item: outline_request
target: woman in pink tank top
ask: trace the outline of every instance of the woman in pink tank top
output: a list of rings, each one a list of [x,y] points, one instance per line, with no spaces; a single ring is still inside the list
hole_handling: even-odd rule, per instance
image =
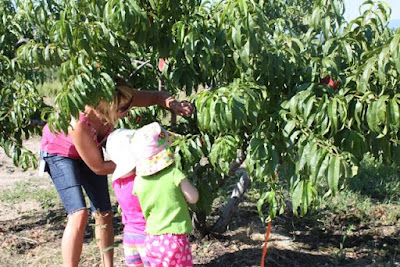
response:
[[[91,209],[94,214],[96,227],[95,232],[97,241],[102,254],[103,266],[113,266],[113,249],[107,249],[114,245],[114,239],[111,206],[108,189],[107,175],[113,173],[116,167],[115,163],[104,159],[102,145],[112,131],[117,120],[126,116],[130,109],[135,106],[143,106],[160,105],[180,115],[191,115],[193,110],[192,106],[188,101],[178,102],[165,91],[142,91],[134,90],[131,86],[121,79],[116,79],[116,93],[111,102],[101,101],[96,107],[86,106],[85,110],[80,114],[79,119],[71,118],[71,128],[67,134],[63,133],[54,134],[49,129],[48,125],[44,126],[41,144],[42,157],[47,164],[46,168],[68,213],[68,218],[62,241],[62,256],[64,265],[75,266],[79,263],[88,216],[83,189],[89,198]]]

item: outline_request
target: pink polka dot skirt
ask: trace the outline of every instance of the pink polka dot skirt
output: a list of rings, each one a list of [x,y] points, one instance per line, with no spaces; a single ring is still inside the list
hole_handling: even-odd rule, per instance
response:
[[[181,234],[177,235],[171,234],[166,234],[162,235],[147,235],[145,242],[145,247],[147,258],[149,262],[152,267],[165,267],[169,266],[180,267],[189,267],[193,266],[192,256],[191,252],[191,248],[187,238],[187,234]]]

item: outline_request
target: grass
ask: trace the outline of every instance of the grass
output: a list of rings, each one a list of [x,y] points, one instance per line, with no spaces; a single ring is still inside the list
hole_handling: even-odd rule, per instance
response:
[[[44,178],[30,178],[24,181],[20,181],[16,182],[13,186],[2,191],[0,195],[0,201],[1,201],[9,205],[12,205],[24,202],[30,200],[34,200],[38,201],[43,209],[47,209],[53,207],[57,205],[62,206],[60,199],[56,190],[49,177],[47,177],[48,181],[52,184],[49,186],[40,186],[41,182]],[[115,202],[116,200],[112,186],[111,179],[111,175],[108,179],[109,181],[108,188],[109,186],[110,197],[112,202]],[[89,203],[89,201],[85,193],[86,202]]]
[[[361,163],[360,173],[352,179],[349,180],[348,186],[348,190],[359,194],[363,196],[371,198],[372,201],[376,202],[399,203],[400,201],[400,175],[396,167],[388,166],[384,166],[382,163],[382,159],[376,159],[367,154]]]
[[[293,215],[290,203],[284,213],[276,218],[274,224],[285,232],[293,233],[292,238],[296,243],[311,245],[311,249],[316,248],[336,260],[338,266],[359,260],[360,264],[364,262],[375,262],[380,266],[395,266],[388,262],[398,263],[398,227],[400,223],[400,174],[396,166],[385,166],[380,159],[367,154],[361,163],[358,175],[348,180],[344,188],[334,197],[320,198],[304,217],[297,217]],[[253,188],[246,193],[246,197],[253,203],[259,199],[259,192],[258,188]],[[284,191],[286,201],[290,202],[289,193]],[[263,211],[268,214],[267,207]],[[379,265],[382,263],[389,263],[388,265]]]
[[[377,159],[368,154],[366,154],[360,165],[359,172],[355,177],[349,179],[344,188],[334,197],[319,198],[316,206],[311,208],[304,218],[298,219],[309,224],[313,224],[317,221],[325,225],[329,225],[336,223],[349,227],[354,224],[369,225],[395,225],[400,219],[400,174],[395,166],[386,166],[382,163],[382,159]]]
[[[398,258],[399,252],[395,237],[380,236],[379,228],[371,229],[375,224],[388,225],[400,217],[396,217],[399,212],[399,200],[392,196],[375,198],[370,196],[383,196],[385,192],[390,193],[392,187],[396,186],[395,170],[379,165],[379,160],[371,159],[366,159],[360,169],[360,174],[348,183],[347,187],[337,197],[324,199],[316,210],[311,212],[304,218],[287,217],[284,223],[294,222],[292,228],[287,228],[284,232],[289,234],[293,230],[300,230],[301,235],[295,235],[293,245],[302,246],[303,251],[309,250],[314,252],[317,247],[323,257],[337,259],[336,265],[331,262],[331,266],[349,266],[350,262],[358,266],[365,266],[367,262],[373,266],[397,266],[399,262]],[[47,236],[56,230],[58,234],[33,248],[20,248],[16,246],[22,243],[23,239],[19,239],[17,245],[10,246],[9,250],[0,251],[4,258],[0,266],[61,266],[60,239],[64,223],[57,222],[56,225],[47,225],[43,235]],[[27,199],[38,198],[43,181],[33,177],[14,185],[10,190],[4,190],[0,196],[0,200],[15,203],[22,202]],[[101,260],[99,251],[93,238],[86,236],[80,265],[85,266],[98,266]],[[306,264],[306,260],[313,266],[312,258],[305,258],[307,254],[298,254],[299,249],[292,253],[290,249],[284,250],[278,246],[270,248],[278,248],[275,253],[273,249],[268,250],[269,263],[274,259],[283,260],[286,264],[295,258],[301,256],[305,259],[297,260]],[[197,261],[204,260],[211,257],[209,253],[214,247],[210,240],[198,244]],[[224,255],[244,255],[243,266],[250,266],[246,253],[251,253],[239,247],[239,251],[228,250]],[[120,262],[115,266],[123,266],[123,250],[120,244],[116,249],[115,260]],[[224,202],[230,195],[230,190],[234,183],[234,179],[228,183],[220,198]],[[14,236],[31,238],[30,234],[31,229],[27,229],[21,232],[12,232]],[[359,184],[383,185],[383,181],[389,181],[387,186],[368,186],[367,189],[359,190]],[[234,258],[227,256],[222,256],[218,258],[228,265],[221,264],[220,266],[230,266],[226,263]],[[256,197],[256,190],[251,190],[251,194],[246,194],[246,198]],[[357,255],[358,262],[348,257],[353,254]],[[238,244],[244,240],[236,236]],[[110,186],[110,196],[114,198],[112,190]],[[55,190],[51,184],[49,191]],[[373,235],[378,235],[377,239],[372,239]],[[304,228],[301,221],[307,222]],[[393,210],[393,217],[388,216]],[[243,216],[244,224],[248,221]],[[281,222],[278,218],[274,224]],[[223,240],[220,245],[226,246]],[[56,194],[53,199],[59,199]],[[26,220],[21,215],[21,221]],[[236,223],[241,220],[236,217]],[[362,179],[369,179],[368,183]],[[260,245],[263,241],[258,241]]]
[[[398,242],[395,236],[400,222],[400,175],[395,167],[382,165],[382,160],[374,158],[370,155],[365,155],[360,167],[358,175],[348,180],[345,188],[334,197],[329,197],[321,199],[318,205],[312,209],[305,217],[301,218],[292,217],[292,225],[286,225],[286,230],[299,231],[306,234],[310,232],[318,240],[329,240],[330,245],[320,248],[336,257],[339,266],[342,261],[349,260],[346,255],[356,252],[360,255],[367,254],[363,259],[382,263],[389,260],[395,262],[398,254],[398,247],[389,245]]]
[[[376,261],[377,266],[395,266],[398,262],[397,244],[393,238],[371,240],[373,234],[379,235],[378,232],[370,233],[363,229],[359,232],[362,222],[369,221],[372,216],[369,212],[380,205],[395,205],[395,201],[380,200],[380,202],[364,194],[360,194],[357,190],[351,191],[350,186],[337,197],[328,199],[318,207],[317,212],[312,212],[304,218],[285,217],[285,223],[278,219],[274,222],[275,226],[293,222],[292,228],[287,228],[284,232],[289,234],[293,230],[300,230],[301,235],[296,235],[293,249],[284,249],[278,245],[272,247],[268,255],[268,262],[275,260],[282,262],[300,262],[313,264],[311,254],[307,253],[299,253],[301,247],[302,251],[310,250],[314,252],[318,248],[321,254],[319,259],[332,263],[332,258],[337,255],[336,267],[350,264],[351,260],[348,255],[357,253],[357,259],[365,260],[356,263]],[[29,223],[26,216],[21,216],[20,221],[27,227],[21,231],[13,228],[14,222],[8,222],[7,231],[4,235],[0,235],[0,242],[11,242],[10,239],[17,235],[19,243],[10,243],[9,249],[0,250],[3,256],[1,266],[61,266],[60,243],[64,222],[51,220],[45,225],[40,225],[38,218]],[[197,262],[218,262],[219,266],[230,266],[233,262],[234,257],[240,256],[243,266],[250,266],[249,262],[254,262],[254,256],[259,261],[260,254],[259,249],[252,251],[239,246],[245,242],[251,242],[235,234],[231,242],[227,239],[220,241],[204,240],[198,243],[196,258]],[[13,202],[17,203],[29,199],[35,198],[43,184],[43,179],[33,177],[14,185],[10,190],[3,190],[0,196],[1,201]],[[101,260],[100,254],[90,231],[87,231],[80,266],[98,266]],[[38,237],[43,237],[44,241],[30,247],[18,247],[27,238],[32,239],[32,231],[43,233]],[[245,228],[250,227],[249,218],[250,212],[243,216],[239,214],[235,218],[234,224],[241,225]],[[123,251],[122,246],[119,242],[115,252],[116,266],[123,266]],[[234,181],[230,181],[221,195],[221,200],[225,200],[230,194],[230,188],[234,185]],[[224,253],[218,256],[210,256],[209,251],[216,251],[225,247]],[[254,241],[259,247],[262,242],[265,232],[261,232],[261,239]],[[255,197],[256,193],[251,190],[254,195],[246,195],[245,199]],[[309,222],[303,229],[300,220]],[[122,239],[120,232],[115,244]],[[46,215],[46,211],[39,211],[42,217]],[[357,219],[345,222],[352,216]],[[110,192],[112,200],[114,198],[112,188]],[[51,184],[49,191],[55,190]],[[63,216],[59,210],[57,217]],[[321,223],[326,223],[326,233],[324,227]],[[210,258],[218,259],[218,261],[210,260]],[[53,199],[59,199],[56,194]],[[320,227],[319,231],[312,230]],[[257,223],[255,229],[258,234]],[[387,247],[382,246],[387,242]],[[237,245],[237,250],[232,248]],[[285,242],[279,245],[289,244]]]
[[[51,105],[55,104],[54,103],[54,100],[57,95],[61,90],[62,88],[62,84],[57,80],[49,80],[45,82],[37,89],[39,90],[39,94],[44,97],[46,104]]]
[[[58,78],[58,69],[47,69],[49,70],[45,70],[45,81],[42,85],[38,87],[39,93],[42,96],[50,99],[54,99],[56,95],[60,92],[62,88],[62,84],[60,82]]]
[[[40,94],[46,97],[55,97],[61,89],[62,87],[61,83],[57,80],[53,80],[55,81],[47,81],[42,84],[38,89]]]
[[[34,200],[38,201],[43,209],[55,206],[56,204],[60,203],[59,198],[56,191],[54,187],[52,187],[49,189],[38,186],[38,179],[30,178],[28,180],[20,182],[16,182],[12,188],[8,188],[2,191],[2,193],[0,196],[0,201],[4,202],[7,204],[13,205],[19,203],[30,200]]]
[[[395,167],[388,166],[384,166],[381,159],[376,159],[367,154],[362,161],[358,175],[350,179],[345,189],[332,199],[324,199],[321,203],[321,207],[333,213],[342,218],[346,218],[345,222],[349,224],[356,223],[392,225],[396,223],[400,218],[400,175]]]
[[[1,191],[0,196],[0,201],[6,206],[11,206],[29,201],[35,200],[39,202],[41,208],[28,216],[24,213],[20,213],[19,223],[15,224],[11,222],[7,225],[2,225],[0,229],[0,253],[3,257],[0,266],[62,266],[61,248],[60,250],[62,232],[65,225],[65,214],[59,197],[49,177],[42,178],[34,177],[28,179],[17,182],[12,186]],[[92,236],[94,231],[94,220],[90,217],[88,225],[91,229],[86,230],[85,237],[80,265],[85,266],[100,266],[101,256],[95,240]],[[122,251],[122,247],[117,247],[116,252],[119,258],[123,259]],[[50,216],[47,208],[51,207],[61,208],[54,211]],[[110,181],[109,185],[110,193],[113,202],[115,198]],[[31,237],[32,233],[39,233],[38,237]],[[46,220],[46,225],[42,225],[44,217]],[[12,228],[16,226],[18,230]],[[4,235],[1,229],[4,229]]]

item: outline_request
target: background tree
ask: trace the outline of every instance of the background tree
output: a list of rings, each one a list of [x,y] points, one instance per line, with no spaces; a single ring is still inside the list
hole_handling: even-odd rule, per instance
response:
[[[344,4],[342,0],[319,0],[314,2],[298,0],[287,1],[235,0],[217,2],[187,1],[65,1],[26,0],[18,3],[19,9],[5,8],[9,25],[20,19],[26,27],[24,35],[31,40],[19,48],[15,57],[10,55],[14,68],[7,68],[6,78],[12,80],[15,75],[21,75],[31,85],[34,101],[24,98],[33,108],[17,110],[15,99],[9,108],[16,116],[1,116],[3,125],[15,125],[4,130],[4,134],[10,141],[1,145],[9,150],[13,144],[17,162],[29,167],[29,154],[18,153],[24,134],[14,134],[15,129],[24,129],[27,135],[32,132],[17,115],[26,120],[42,104],[35,88],[42,80],[36,78],[40,69],[57,68],[63,88],[55,99],[54,110],[43,114],[55,130],[67,129],[71,113],[75,117],[85,104],[95,105],[99,99],[110,99],[114,89],[112,79],[116,74],[125,77],[139,90],[156,89],[159,74],[165,83],[165,89],[172,93],[184,92],[191,97],[197,109],[194,118],[182,119],[174,130],[185,134],[184,141],[177,146],[176,155],[199,189],[201,196],[198,206],[193,207],[199,227],[206,226],[205,216],[211,211],[211,205],[220,188],[226,181],[235,177],[229,172],[234,161],[245,160],[247,172],[255,187],[260,190],[259,209],[261,218],[264,204],[269,206],[268,219],[272,219],[285,208],[284,188],[289,189],[293,213],[304,215],[317,198],[336,194],[357,171],[357,167],[366,151],[382,157],[386,163],[398,165],[400,158],[398,129],[400,124],[399,97],[399,78],[400,68],[399,47],[400,33],[387,28],[391,10],[384,2],[366,1],[364,14],[350,22],[343,20]],[[162,120],[165,113],[150,108],[134,110],[120,125],[130,126],[146,123],[156,118]],[[156,67],[159,58],[166,58],[166,64],[161,74]],[[9,83],[3,81],[1,90],[5,97],[18,95],[5,90]],[[23,34],[12,34],[4,30],[9,38]],[[13,92],[25,87],[16,86]]]
[[[29,39],[35,40],[33,25],[29,23],[26,19],[16,12],[16,7],[13,1],[5,0],[0,2],[0,17],[1,21],[0,26],[0,124],[1,126],[0,145],[8,156],[12,157],[15,165],[20,165],[25,169],[36,165],[35,155],[30,151],[23,147],[22,140],[28,138],[32,134],[38,134],[42,130],[36,125],[32,124],[32,120],[40,118],[41,107],[44,106],[43,100],[37,93],[35,84],[43,82],[44,76],[40,68],[34,68],[26,69],[16,57],[16,50]]]

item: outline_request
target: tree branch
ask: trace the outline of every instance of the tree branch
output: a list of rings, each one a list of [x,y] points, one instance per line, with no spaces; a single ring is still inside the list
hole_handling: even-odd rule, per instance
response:
[[[245,192],[250,186],[251,182],[247,174],[247,172],[244,172],[240,178],[239,181],[233,191],[231,197],[228,202],[226,206],[225,206],[222,214],[213,226],[211,230],[213,232],[219,233],[223,233],[227,229],[227,225],[231,222],[233,216],[236,211],[239,204],[242,196]]]

